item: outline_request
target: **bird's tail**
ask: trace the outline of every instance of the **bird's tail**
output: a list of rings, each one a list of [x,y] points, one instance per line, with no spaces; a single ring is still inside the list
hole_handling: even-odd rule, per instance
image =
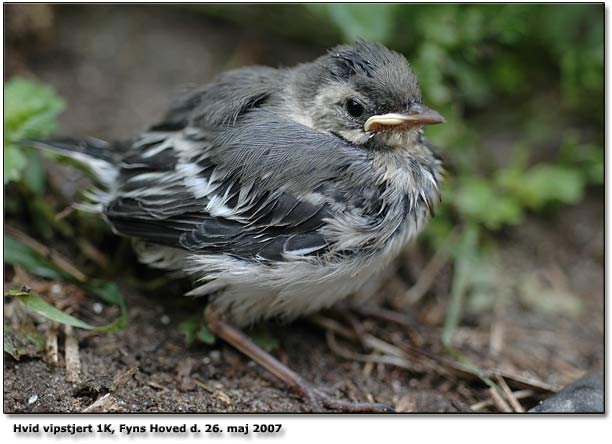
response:
[[[115,194],[116,182],[119,173],[118,166],[118,160],[114,151],[107,142],[93,138],[76,139],[72,138],[64,138],[60,139],[36,139],[22,140],[21,144],[40,149],[48,150],[73,159],[85,165],[93,174],[101,187],[87,190],[83,195],[91,201],[72,204],[76,208],[87,212],[102,213],[104,206],[110,202]]]
[[[101,185],[108,189],[112,189],[118,174],[117,160],[114,152],[111,148],[108,142],[93,138],[85,138],[81,139],[71,138],[60,138],[56,139],[32,139],[20,141],[24,145],[31,146],[35,148],[48,150],[73,159],[83,164],[90,170]]]

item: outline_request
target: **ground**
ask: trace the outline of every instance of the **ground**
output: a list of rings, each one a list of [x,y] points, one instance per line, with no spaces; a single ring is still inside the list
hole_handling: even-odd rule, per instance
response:
[[[289,65],[317,56],[323,48],[295,41],[280,42],[241,27],[204,18],[187,8],[168,13],[155,6],[146,8],[96,6],[96,15],[77,7],[61,6],[53,27],[41,40],[9,41],[6,64],[8,74],[32,75],[55,86],[69,104],[60,121],[62,133],[112,139],[131,137],[159,116],[182,85],[206,83],[215,74],[230,67],[254,62]],[[494,298],[471,299],[453,345],[500,385],[507,383],[514,394],[510,398],[526,409],[586,373],[603,369],[604,312],[603,197],[600,189],[592,189],[583,203],[546,216],[531,216],[526,223],[500,234],[495,274],[486,292]],[[64,355],[64,335],[60,332],[60,365],[53,365],[44,357],[23,357],[18,361],[4,355],[4,412],[78,412],[88,408],[122,412],[302,412],[310,409],[275,378],[224,343],[187,345],[178,325],[202,309],[201,300],[183,300],[178,286],[168,285],[162,292],[138,290],[121,279],[117,280],[128,307],[129,327],[119,333],[105,334],[76,330],[81,367],[80,382],[67,382]],[[496,411],[519,408],[495,397],[481,380],[453,361],[440,344],[452,270],[448,264],[441,264],[422,298],[405,297],[427,271],[433,254],[420,244],[414,244],[398,260],[369,304],[359,310],[347,307],[287,325],[268,323],[269,334],[280,342],[272,353],[315,385],[337,397],[350,400],[384,402],[403,412]],[[96,319],[94,301],[80,297],[77,314],[93,322],[112,319],[118,312],[109,306]],[[20,276],[6,265],[5,288],[16,285]],[[380,339],[396,348],[383,352],[366,339]],[[75,251],[61,245],[51,246],[60,250]],[[397,322],[380,319],[395,316]]]

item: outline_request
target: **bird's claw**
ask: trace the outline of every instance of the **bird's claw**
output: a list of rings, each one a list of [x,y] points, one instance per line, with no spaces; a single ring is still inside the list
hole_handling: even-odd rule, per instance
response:
[[[307,384],[302,384],[299,389],[300,394],[311,407],[314,412],[338,411],[346,413],[391,413],[396,411],[391,406],[382,403],[366,402],[354,402],[337,399],[319,390],[312,387]]]

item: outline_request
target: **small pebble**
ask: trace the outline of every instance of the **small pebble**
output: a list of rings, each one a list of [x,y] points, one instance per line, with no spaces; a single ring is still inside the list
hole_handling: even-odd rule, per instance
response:
[[[219,361],[221,358],[221,352],[217,350],[214,350],[209,353],[210,358],[214,361]]]
[[[160,321],[163,325],[169,325],[171,321],[169,316],[165,314],[161,316]]]
[[[104,308],[103,304],[99,303],[94,303],[93,306],[93,311],[97,314],[101,314]]]
[[[211,359],[207,356],[202,358],[202,362],[207,365],[211,363]]]
[[[51,292],[53,295],[57,295],[61,293],[63,288],[62,287],[60,284],[53,284],[51,287]]]
[[[28,404],[32,404],[36,402],[38,399],[38,395],[33,395],[29,398],[28,399]]]
[[[392,388],[395,393],[399,393],[402,389],[402,386],[399,380],[394,380],[391,382],[391,386]]]

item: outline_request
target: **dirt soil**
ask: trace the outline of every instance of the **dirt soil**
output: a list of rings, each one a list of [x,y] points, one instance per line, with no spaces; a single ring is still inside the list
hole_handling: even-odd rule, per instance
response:
[[[252,63],[289,65],[316,57],[323,48],[266,36],[181,9],[96,6],[96,14],[84,7],[62,6],[55,9],[52,28],[42,31],[43,40],[16,36],[7,38],[6,73],[32,76],[54,85],[69,104],[59,123],[64,134],[93,136],[107,139],[130,138],[160,115],[181,85],[204,83],[226,68]],[[453,345],[482,369],[497,370],[497,383],[507,382],[514,392],[523,390],[522,407],[526,409],[586,373],[603,369],[604,310],[603,197],[600,190],[590,190],[588,198],[577,206],[565,208],[551,218],[530,218],[525,224],[501,234],[495,277],[488,289],[493,305],[472,298]],[[101,401],[105,412],[306,412],[311,408],[263,369],[222,342],[187,346],[178,325],[202,309],[201,301],[182,299],[178,286],[169,285],[161,292],[137,291],[122,278],[118,282],[128,307],[129,328],[111,335],[77,330],[81,368],[80,382],[67,383],[64,359],[64,335],[60,333],[60,365],[52,365],[43,357],[4,358],[4,413],[79,412]],[[482,381],[450,364],[440,341],[452,273],[448,264],[440,268],[428,292],[416,302],[403,300],[430,261],[432,254],[418,244],[405,251],[365,310],[344,309],[321,314],[326,319],[351,331],[362,331],[402,348],[411,357],[398,364],[376,362],[377,355],[354,339],[346,340],[310,319],[286,325],[271,322],[265,326],[280,345],[271,353],[317,386],[340,399],[384,402],[403,412],[503,411]],[[79,299],[77,315],[97,324],[114,319],[118,310],[107,306],[100,314],[93,299]],[[382,319],[366,309],[383,306],[401,315],[397,323]],[[20,284],[19,275],[5,265],[5,288]],[[375,362],[362,362],[365,355]]]

